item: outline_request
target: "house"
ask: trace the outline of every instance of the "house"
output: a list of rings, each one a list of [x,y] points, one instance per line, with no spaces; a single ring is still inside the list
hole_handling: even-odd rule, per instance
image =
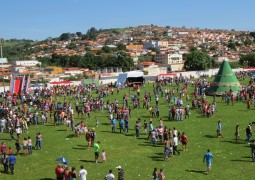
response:
[[[170,70],[168,71],[179,71],[183,69],[184,64],[183,60],[182,55],[178,54],[158,54],[154,56],[154,61],[159,64],[160,67],[166,67]]]
[[[44,68],[44,72],[50,74],[59,74],[63,72],[61,71],[63,71],[61,67],[52,66],[48,66]]]
[[[40,62],[36,60],[19,60],[15,61],[12,61],[12,65],[15,66],[26,66],[24,67],[28,66],[32,66],[41,65],[41,62]]]
[[[158,66],[154,63],[156,62],[140,62],[137,64],[137,68],[140,70],[147,71],[145,70],[151,67],[155,67],[156,65],[156,67]]]

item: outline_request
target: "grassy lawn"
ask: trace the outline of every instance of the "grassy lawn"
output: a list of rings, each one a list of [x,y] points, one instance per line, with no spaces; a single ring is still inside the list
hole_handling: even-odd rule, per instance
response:
[[[107,163],[95,163],[93,149],[88,150],[86,141],[84,136],[80,138],[73,137],[73,132],[65,130],[65,125],[59,126],[55,126],[51,123],[47,123],[46,125],[30,126],[28,133],[23,133],[21,139],[30,135],[35,145],[35,136],[37,131],[40,131],[43,137],[42,150],[33,150],[32,156],[18,156],[15,168],[15,175],[7,175],[2,173],[0,179],[11,180],[15,179],[36,180],[46,180],[55,179],[55,175],[54,170],[58,163],[55,160],[59,157],[63,156],[69,160],[68,166],[75,166],[78,173],[80,165],[84,165],[88,173],[87,179],[94,180],[102,179],[107,174],[109,169],[112,169],[116,178],[117,176],[116,166],[121,165],[125,172],[125,179],[130,180],[141,180],[152,179],[152,172],[155,167],[164,169],[166,179],[239,179],[250,179],[254,178],[253,170],[254,172],[255,163],[251,163],[251,151],[249,145],[244,143],[245,135],[245,129],[249,122],[254,121],[254,116],[255,110],[253,104],[251,109],[247,111],[245,102],[237,102],[232,106],[221,102],[221,97],[217,97],[217,113],[212,117],[202,117],[200,110],[191,110],[190,118],[180,122],[167,121],[169,105],[164,103],[164,98],[160,97],[160,116],[164,121],[164,125],[171,129],[174,127],[182,132],[186,132],[188,139],[188,152],[181,151],[181,154],[174,157],[170,157],[170,162],[164,161],[164,146],[158,143],[156,147],[152,146],[146,135],[142,133],[140,138],[136,138],[134,129],[135,121],[139,118],[149,121],[149,112],[144,109],[138,109],[132,110],[132,118],[130,118],[130,129],[127,135],[116,133],[111,133],[111,127],[109,124],[108,114],[106,110],[91,113],[91,118],[78,118],[76,113],[75,123],[84,120],[89,128],[95,127],[96,131],[96,140],[101,142],[100,147],[106,151],[107,159]],[[211,173],[207,175],[202,174],[206,169],[206,165],[202,162],[204,154],[209,147],[214,156]],[[15,142],[11,140],[8,133],[0,134],[0,142],[4,142],[15,150]],[[109,96],[104,98],[105,103],[108,98],[113,102],[116,97],[121,105],[123,93],[128,93],[128,90],[121,90],[118,96],[114,90],[114,96]],[[238,122],[240,124],[241,132],[241,143],[236,144],[234,139],[235,127]],[[222,121],[224,138],[216,138],[216,132],[218,119]],[[141,89],[141,100],[145,89],[153,94],[152,84]],[[159,126],[159,118],[153,118],[154,127]],[[95,116],[99,117],[99,126],[96,128]],[[72,98],[67,99],[73,103],[73,108],[75,102]],[[207,97],[210,103],[213,97]],[[193,86],[188,90],[193,92]],[[156,105],[153,99],[151,105]],[[180,143],[178,149],[182,149]],[[130,92],[135,94],[135,91]],[[3,165],[0,169],[3,170]],[[171,89],[173,87],[166,87]]]

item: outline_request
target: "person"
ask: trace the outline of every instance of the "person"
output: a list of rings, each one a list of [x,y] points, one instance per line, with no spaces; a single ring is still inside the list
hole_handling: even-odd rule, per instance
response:
[[[7,175],[8,173],[8,157],[5,152],[4,154],[3,152],[2,157],[2,163],[4,167],[4,171]]]
[[[75,167],[72,167],[70,174],[71,178],[71,180],[76,180],[77,176],[77,174],[75,170]]]
[[[157,168],[154,168],[152,175],[153,180],[157,180]]]
[[[7,147],[5,143],[3,142],[1,146],[0,145],[1,154],[2,154],[6,153],[7,149]]]
[[[91,144],[92,148],[94,145],[94,141],[96,137],[95,129],[93,127],[91,131],[90,132]]]
[[[104,180],[114,180],[115,178],[114,174],[113,174],[111,169],[110,169],[108,174],[104,177]]]
[[[144,131],[145,135],[147,135],[148,122],[147,124],[146,120],[144,120],[144,125],[143,123]]]
[[[221,137],[220,136],[223,138],[222,130],[222,126],[221,121],[218,121],[217,130],[217,137]]]
[[[208,149],[206,154],[204,155],[203,162],[203,164],[206,159],[207,172],[205,172],[205,174],[209,174],[211,168],[212,158],[214,157],[212,153],[211,154],[210,149]]]
[[[102,150],[102,162],[106,163],[106,154],[105,150]]]
[[[66,180],[70,180],[71,178],[71,173],[69,167],[66,166],[64,170],[64,179]]]
[[[165,178],[165,176],[163,172],[163,169],[160,169],[160,172],[158,174],[158,179],[160,180],[164,180]]]
[[[95,158],[95,162],[98,163],[99,153],[100,145],[99,147],[100,142],[98,140],[98,142],[94,144],[94,148]]]
[[[28,142],[27,138],[24,138],[23,144],[24,156],[27,156],[28,154]]]
[[[36,135],[36,146],[34,146],[38,149],[36,150],[40,150],[42,147],[42,136],[40,132],[37,132]]]
[[[254,139],[252,144],[250,144],[252,156],[252,161],[255,162],[255,141]]]
[[[55,168],[56,179],[59,180],[63,180],[63,176],[64,174],[63,175],[64,171],[63,166],[61,164],[57,164],[59,165]]]
[[[188,140],[186,135],[184,131],[181,136],[181,139],[183,151],[187,151],[187,144]]]
[[[86,180],[86,178],[87,174],[88,174],[86,170],[85,170],[83,165],[80,166],[81,171],[80,169],[79,174],[80,180]]]
[[[140,137],[140,117],[136,122],[135,128],[136,130],[136,137]]]
[[[175,156],[175,152],[179,153],[177,154],[180,155],[180,152],[178,150],[178,138],[176,134],[174,134],[173,137],[173,153]]]
[[[117,166],[116,168],[118,171],[118,180],[124,180],[124,170],[120,167],[122,166]]]
[[[246,141],[249,145],[250,144],[250,140],[252,136],[252,131],[251,124],[248,124],[247,128],[246,129],[246,137],[247,135]]]
[[[29,135],[27,140],[28,142],[28,155],[31,155],[32,153],[32,141]]]
[[[117,120],[116,121],[115,117],[111,119],[112,133],[115,133]]]
[[[239,143],[240,135],[240,131],[239,124],[236,125],[235,135],[236,139],[236,143]]]
[[[90,149],[91,145],[91,138],[90,133],[90,129],[86,132],[85,137],[86,135],[86,140],[88,144],[87,143],[87,148]]]
[[[14,166],[16,162],[16,157],[12,154],[11,154],[8,159],[9,165],[11,172],[12,176],[14,173]]]
[[[18,139],[17,139],[15,144],[16,150],[16,154],[18,157],[21,149],[21,145]]]

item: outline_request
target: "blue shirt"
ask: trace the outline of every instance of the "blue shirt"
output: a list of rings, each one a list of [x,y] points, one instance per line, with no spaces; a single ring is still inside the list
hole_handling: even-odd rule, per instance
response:
[[[221,131],[222,130],[222,126],[220,122],[218,125],[218,130]]]
[[[115,118],[113,119],[112,120],[112,125],[115,126],[116,122],[117,122]]]
[[[11,164],[15,164],[16,160],[16,157],[14,155],[10,155],[8,159],[10,165]]]
[[[212,158],[214,157],[212,153],[208,152],[204,155],[205,160],[206,158],[206,163],[208,163],[208,164],[212,162]]]
[[[149,125],[149,129],[151,132],[154,128],[152,123],[150,123]]]

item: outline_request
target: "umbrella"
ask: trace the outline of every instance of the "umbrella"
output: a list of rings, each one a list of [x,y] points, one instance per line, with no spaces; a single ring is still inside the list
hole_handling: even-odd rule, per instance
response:
[[[61,157],[57,159],[55,160],[59,162],[65,163],[69,162],[69,160],[63,157]]]

